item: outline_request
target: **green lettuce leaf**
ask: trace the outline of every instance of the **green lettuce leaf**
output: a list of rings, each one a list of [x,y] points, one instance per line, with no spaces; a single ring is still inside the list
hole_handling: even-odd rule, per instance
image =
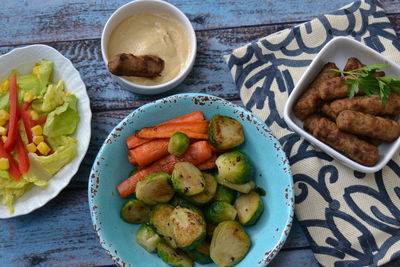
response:
[[[79,121],[79,117],[77,109],[77,101],[76,96],[72,95],[67,97],[64,97],[65,101],[63,105],[58,107],[49,113],[45,124],[43,128],[43,132],[45,136],[50,137],[56,137],[66,135],[70,135],[74,133],[76,129],[77,125]]]
[[[54,138],[48,138],[47,140],[55,152],[47,156],[39,156],[33,153],[30,153],[30,159],[32,158],[40,164],[41,168],[52,176],[60,170],[64,166],[74,159],[77,153],[77,140],[71,137],[65,136]]]
[[[40,64],[36,65],[39,66],[39,71],[37,72],[36,73],[38,79],[41,86],[42,91],[41,91],[40,95],[42,95],[45,93],[47,86],[50,82],[51,80],[54,67],[54,62],[46,60],[47,59],[42,59]]]
[[[0,109],[9,110],[9,91],[7,91],[1,94],[0,95]]]
[[[44,112],[49,112],[53,110],[64,103],[64,84],[63,80],[59,80],[57,84],[50,84],[48,87],[46,92],[43,97],[43,101],[41,109]]]

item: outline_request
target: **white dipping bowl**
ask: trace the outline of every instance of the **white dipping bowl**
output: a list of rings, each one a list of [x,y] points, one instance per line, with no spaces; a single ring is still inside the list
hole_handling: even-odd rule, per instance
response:
[[[284,119],[288,126],[307,140],[331,156],[335,158],[347,166],[355,170],[366,173],[374,173],[382,169],[394,155],[400,146],[400,137],[394,141],[389,143],[384,143],[378,146],[379,152],[379,160],[376,165],[369,167],[356,162],[328,145],[319,140],[303,129],[303,122],[296,117],[293,112],[293,106],[297,100],[308,87],[311,81],[315,79],[317,75],[326,63],[331,62],[335,63],[339,69],[343,70],[348,58],[355,57],[361,61],[364,65],[379,64],[389,64],[388,68],[383,69],[387,76],[400,77],[400,69],[399,65],[370,48],[355,40],[344,37],[337,37],[327,43],[314,59],[293,90],[289,97],[284,109]]]
[[[169,15],[181,23],[187,32],[191,49],[186,65],[176,77],[169,81],[161,84],[148,86],[132,82],[120,76],[112,75],[115,80],[124,88],[139,94],[151,95],[165,92],[179,85],[187,76],[193,67],[197,50],[197,42],[194,30],[189,20],[184,13],[170,3],[158,0],[137,0],[128,3],[122,6],[113,13],[106,23],[102,33],[101,42],[101,46],[102,56],[108,70],[108,41],[114,29],[124,20],[136,14],[147,12],[152,13],[161,13]]]

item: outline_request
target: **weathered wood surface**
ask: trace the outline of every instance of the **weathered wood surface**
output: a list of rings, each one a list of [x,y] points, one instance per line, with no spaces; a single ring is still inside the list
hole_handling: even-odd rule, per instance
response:
[[[107,72],[102,61],[100,47],[100,37],[102,28],[111,13],[117,8],[128,1],[86,0],[55,0],[51,1],[33,0],[18,1],[10,0],[2,0],[0,12],[0,54],[6,53],[16,47],[34,43],[45,43],[54,47],[69,58],[80,72],[87,87],[93,112],[92,129],[92,137],[88,152],[78,172],[71,181],[70,185],[44,207],[28,215],[0,222],[0,266],[95,266],[112,265],[113,263],[100,246],[92,226],[87,199],[87,183],[91,165],[101,145],[112,128],[134,109],[152,100],[176,93],[189,92],[204,92],[225,98],[240,105],[240,98],[222,57],[235,48],[282,29],[290,27],[319,15],[336,9],[352,1],[284,0],[280,1],[268,0],[261,1],[257,0],[242,1],[234,0],[214,1],[176,0],[170,1],[186,13],[195,27],[198,40],[198,52],[195,66],[192,72],[182,85],[164,95],[150,96],[140,96],[121,89],[111,78]],[[318,266],[299,225],[295,222],[285,246],[273,262],[271,266]],[[384,0],[382,2],[396,31],[400,34],[400,0]],[[400,266],[400,261],[395,261],[386,266]]]
[[[0,11],[0,27],[4,36],[12,38],[2,38],[0,45],[8,44],[41,42],[99,38],[103,26],[111,14],[119,7],[130,0],[111,1],[103,0],[90,0],[86,1],[78,0],[54,0],[50,1],[34,0],[17,1],[13,0],[1,0],[2,7]],[[286,22],[296,22],[310,19],[323,13],[336,10],[353,0],[330,1],[300,0],[266,1],[252,0],[242,1],[230,0],[222,1],[208,0],[204,1],[194,0],[171,0],[170,2],[182,10],[191,20],[197,30],[267,24]],[[382,1],[387,11],[391,13],[400,10],[400,3],[395,0]],[[19,27],[8,27],[14,23]]]

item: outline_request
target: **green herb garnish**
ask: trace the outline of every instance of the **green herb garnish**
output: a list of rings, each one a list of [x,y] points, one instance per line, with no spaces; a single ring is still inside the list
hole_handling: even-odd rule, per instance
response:
[[[373,64],[361,68],[350,71],[342,71],[335,69],[331,69],[334,71],[355,77],[346,79],[345,83],[350,85],[348,89],[348,97],[351,99],[358,93],[360,89],[368,96],[375,94],[379,94],[382,102],[385,106],[388,102],[389,96],[392,92],[400,93],[400,78],[392,77],[388,76],[380,77],[375,76],[376,71],[390,66],[386,64]]]

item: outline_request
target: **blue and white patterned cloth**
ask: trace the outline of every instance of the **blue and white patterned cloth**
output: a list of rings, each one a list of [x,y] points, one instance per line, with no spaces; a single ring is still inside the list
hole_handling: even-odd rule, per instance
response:
[[[295,186],[296,200],[295,212],[298,220],[302,226],[319,263],[324,266],[373,266],[380,265],[400,256],[400,157],[398,152],[382,171],[367,175],[348,168],[314,147],[301,137],[289,129],[283,119],[283,109],[289,95],[311,61],[324,45],[336,36],[347,36],[356,39],[400,64],[400,43],[380,3],[375,0],[364,0],[355,2],[335,12],[322,16],[311,21],[266,37],[248,45],[234,50],[232,54],[225,57],[244,104],[250,110],[265,121],[283,146],[291,164]]]

